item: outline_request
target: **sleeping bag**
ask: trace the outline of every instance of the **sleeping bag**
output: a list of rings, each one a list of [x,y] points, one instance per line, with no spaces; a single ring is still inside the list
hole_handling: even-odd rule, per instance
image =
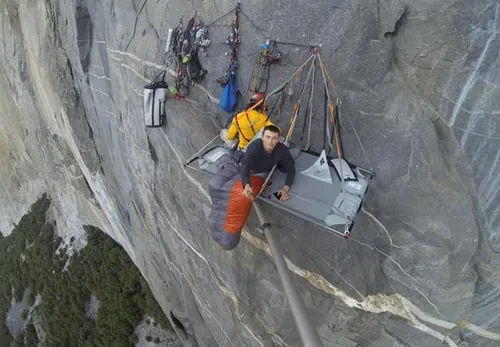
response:
[[[212,202],[212,208],[209,217],[209,224],[212,237],[223,249],[228,250],[235,248],[238,244],[240,239],[241,231],[250,213],[252,206],[252,200],[243,194],[243,189],[239,167],[239,165],[244,153],[237,151],[233,153],[225,154],[216,162],[218,171],[211,179],[209,183],[209,192]],[[264,181],[264,177],[255,176],[251,176],[250,180],[250,184],[255,194],[259,191]]]

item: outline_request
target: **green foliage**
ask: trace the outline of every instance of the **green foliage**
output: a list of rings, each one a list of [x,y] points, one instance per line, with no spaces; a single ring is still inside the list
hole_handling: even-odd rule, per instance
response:
[[[27,303],[29,306],[33,306],[35,304],[36,294],[32,291],[31,290],[27,297]]]
[[[26,346],[35,346],[37,345],[39,341],[35,328],[33,324],[28,324],[26,328],[25,334],[26,342]]]
[[[62,250],[59,255],[55,253],[63,240],[59,237],[55,237],[52,224],[46,222],[46,212],[51,203],[45,195],[30,208],[30,213],[24,216],[9,237],[0,238],[0,297],[0,316],[7,312],[13,289],[16,300],[20,301],[26,287],[32,290],[27,298],[28,304],[33,307],[36,294],[40,294],[42,298],[40,305],[36,307],[36,314],[46,335],[45,346],[74,346],[91,347],[104,346],[116,347],[133,346],[137,339],[134,329],[146,313],[153,317],[164,328],[172,331],[166,317],[152,295],[146,282],[124,250],[109,237],[96,228],[86,226],[88,245],[72,257],[67,270],[62,271],[69,257]],[[35,346],[38,340],[34,326],[30,323],[24,333],[17,336],[14,342],[4,324],[0,324],[0,347],[9,346],[12,341],[14,346]],[[85,306],[92,294],[99,300],[99,307],[95,321],[87,317]],[[22,318],[27,319],[27,312],[23,312]]]
[[[25,347],[25,338],[24,334],[20,334],[14,339],[13,344],[13,346],[16,347]]]
[[[13,340],[11,336],[9,334],[7,329],[4,324],[1,324],[0,327],[0,346],[10,346]]]

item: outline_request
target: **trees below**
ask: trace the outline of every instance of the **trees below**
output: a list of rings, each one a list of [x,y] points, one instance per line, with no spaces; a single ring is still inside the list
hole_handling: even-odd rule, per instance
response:
[[[63,271],[64,266],[68,260],[68,256],[63,252],[55,254],[62,240],[54,235],[53,225],[47,222],[45,215],[51,201],[44,195],[31,208],[8,237],[0,238],[0,258],[6,260],[0,262],[0,314],[6,314],[12,295],[18,301],[22,300],[24,290],[30,287],[31,293],[26,299],[31,307],[35,302],[35,294],[41,295],[41,302],[32,310],[45,334],[45,346],[133,346],[136,339],[133,330],[146,314],[154,318],[165,329],[172,330],[167,319],[152,294],[146,282],[126,253],[117,243],[101,231],[92,227],[86,227],[88,245],[72,256],[69,266]],[[24,333],[12,339],[3,321],[0,325],[0,346],[8,346],[12,342],[17,346],[32,346],[37,336],[34,324],[28,324]],[[98,299],[99,307],[95,320],[87,316],[86,305],[92,294]],[[29,314],[27,319],[32,320]]]

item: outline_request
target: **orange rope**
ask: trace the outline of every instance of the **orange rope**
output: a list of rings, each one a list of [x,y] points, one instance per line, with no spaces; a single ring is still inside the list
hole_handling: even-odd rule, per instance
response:
[[[300,107],[300,101],[294,105],[294,109],[293,114],[290,120],[290,123],[289,128],[285,139],[287,142],[290,138],[293,131],[295,125],[295,121]]]
[[[331,124],[335,123],[334,122],[334,107],[330,102],[329,105],[329,111],[330,115],[329,119]]]
[[[330,84],[329,88],[331,88],[333,90],[335,87],[333,80],[330,75],[326,66],[321,59],[321,65],[325,72],[327,78]]]

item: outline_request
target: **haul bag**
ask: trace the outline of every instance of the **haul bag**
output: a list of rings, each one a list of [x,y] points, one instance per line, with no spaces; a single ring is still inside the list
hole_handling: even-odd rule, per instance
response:
[[[166,110],[165,106],[168,88],[168,84],[164,81],[166,70],[160,73],[155,79],[148,84],[144,86],[144,114],[146,127],[161,127],[164,123],[166,116]],[[161,81],[157,79],[162,75]]]

